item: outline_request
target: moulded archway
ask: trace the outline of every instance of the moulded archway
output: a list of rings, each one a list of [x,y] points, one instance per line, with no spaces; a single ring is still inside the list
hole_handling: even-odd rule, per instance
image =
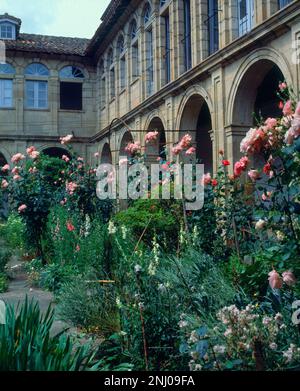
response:
[[[193,144],[196,149],[196,155],[197,161],[205,165],[205,171],[208,172],[213,170],[213,145],[211,136],[212,128],[212,121],[209,107],[205,99],[200,94],[195,94],[190,96],[185,104],[180,121],[180,134],[181,138],[184,134],[188,133],[192,136]],[[185,162],[188,158],[183,152],[181,157]]]
[[[147,163],[151,163],[156,162],[159,157],[164,160],[166,160],[166,137],[164,125],[162,121],[159,117],[155,117],[151,119],[151,120],[148,126],[147,132],[153,132],[157,131],[158,135],[155,141],[151,141],[145,144],[145,154]]]
[[[130,154],[126,149],[126,148],[129,143],[133,143],[134,141],[133,137],[130,131],[126,130],[122,136],[119,144],[119,158],[126,157],[130,158]]]
[[[102,163],[100,164],[112,164],[112,156],[110,146],[108,143],[105,143],[102,149],[100,162]]]

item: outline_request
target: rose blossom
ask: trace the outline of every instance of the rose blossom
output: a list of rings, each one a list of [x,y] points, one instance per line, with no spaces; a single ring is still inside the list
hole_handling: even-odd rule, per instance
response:
[[[67,164],[70,160],[70,158],[68,156],[64,155],[62,156],[62,160],[64,160]]]
[[[283,112],[284,116],[289,116],[293,114],[292,107],[292,101],[290,100],[288,100],[285,104],[283,108]]]
[[[256,170],[250,170],[248,173],[249,178],[254,182],[260,178],[260,175],[258,171]]]
[[[100,153],[98,152],[97,151],[94,155],[95,158],[99,158],[100,157]]]
[[[62,145],[69,143],[73,138],[73,135],[68,135],[64,137],[62,137],[61,136],[60,141]]]
[[[156,141],[159,133],[157,132],[159,131],[154,131],[152,132],[148,132],[145,137],[145,142],[148,143]]]
[[[140,152],[141,150],[141,146],[139,142],[134,142],[132,143],[128,143],[127,148],[126,146],[125,151],[131,154],[131,155],[135,155],[135,154]]]
[[[283,82],[279,84],[279,88],[281,91],[286,89],[287,88],[287,84],[284,82]]]
[[[202,185],[210,185],[212,180],[211,175],[210,173],[206,173],[208,174],[204,174],[202,180]]]
[[[74,225],[69,221],[66,223],[67,230],[70,232],[73,232],[75,229]]]
[[[76,190],[78,187],[78,185],[76,183],[72,182],[67,182],[66,184],[66,188],[67,192],[71,195],[73,195]]]
[[[282,288],[283,282],[280,276],[276,271],[277,270],[274,270],[269,273],[269,279],[268,277],[269,283],[272,289],[278,289]]]
[[[16,181],[21,179],[21,176],[17,174],[13,176],[13,180]]]
[[[18,212],[21,213],[27,209],[27,206],[25,204],[21,205],[18,209]]]
[[[6,189],[9,185],[9,183],[4,179],[3,179],[1,184],[1,188],[4,189]]]
[[[2,172],[6,172],[10,170],[10,166],[7,164],[5,164],[1,169]]]
[[[11,159],[12,163],[17,163],[26,158],[25,157],[23,154],[19,153],[15,154]]]
[[[230,164],[231,163],[227,160],[223,160],[222,163],[223,166],[229,166]]]
[[[172,148],[172,152],[174,155],[178,155],[182,152],[183,148],[182,149],[181,145],[178,144],[178,145]]]
[[[194,147],[191,147],[186,151],[186,155],[190,156],[191,155],[195,154],[196,150]]]
[[[290,271],[285,271],[287,272],[282,273],[283,280],[288,286],[292,286],[296,284],[297,280],[294,274]]]
[[[269,118],[265,121],[265,125],[267,130],[271,130],[277,126],[277,120],[274,118]]]

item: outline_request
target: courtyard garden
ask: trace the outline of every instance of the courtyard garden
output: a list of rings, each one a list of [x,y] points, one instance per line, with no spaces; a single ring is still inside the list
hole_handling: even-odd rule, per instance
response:
[[[219,169],[216,175],[205,173],[201,181],[205,188],[203,209],[189,212],[183,200],[141,199],[127,202],[127,208],[120,208],[117,201],[101,200],[96,195],[97,166],[91,166],[72,150],[72,136],[62,137],[61,142],[69,152],[61,158],[49,157],[31,147],[13,156],[10,163],[0,168],[0,198],[9,202],[9,215],[0,224],[0,293],[6,293],[14,277],[8,265],[12,256],[18,256],[25,273],[29,291],[41,290],[52,292],[55,310],[41,311],[37,301],[26,299],[17,308],[7,305],[5,324],[0,326],[0,370],[63,371],[93,370],[220,371],[278,371],[300,369],[300,244],[300,106],[291,88],[281,82],[278,93],[278,101],[283,114],[281,118],[258,118],[256,126],[249,130],[241,144],[242,158],[237,162],[228,161],[224,151],[219,151]],[[183,155],[192,161],[195,153],[190,135],[186,133],[173,148],[174,161],[164,161],[165,150],[158,159],[166,178],[159,183],[158,193],[166,186],[174,187],[175,164]],[[129,166],[136,162],[148,160],[139,142],[126,146],[130,156],[125,163]],[[50,331],[55,318],[70,326],[55,334]],[[159,134],[154,130],[146,135],[146,144],[155,141]]]

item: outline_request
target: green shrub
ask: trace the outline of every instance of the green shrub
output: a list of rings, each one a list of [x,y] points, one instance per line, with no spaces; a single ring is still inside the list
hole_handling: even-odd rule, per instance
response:
[[[91,369],[98,369],[99,363],[95,365],[94,356],[89,344],[85,344],[80,347],[74,345],[71,339],[64,334],[60,334],[53,337],[49,335],[53,322],[53,313],[50,308],[45,315],[41,315],[38,304],[30,303],[26,299],[25,304],[15,312],[13,307],[7,305],[6,318],[6,324],[0,327],[0,371],[83,371]]]
[[[10,259],[11,255],[10,251],[8,249],[4,248],[0,248],[0,273],[3,273],[5,270],[5,268]]]
[[[14,213],[11,213],[5,223],[0,225],[0,231],[1,237],[4,241],[6,246],[7,246],[11,249],[16,250],[23,250],[25,246],[24,244],[25,240],[25,225],[21,217]]]
[[[55,293],[57,293],[65,282],[71,279],[76,273],[75,268],[71,265],[62,265],[53,263],[48,265],[41,271],[40,278],[40,284],[43,288]]]
[[[179,231],[182,224],[182,207],[180,203],[168,201],[154,200],[145,200],[141,199],[134,202],[133,206],[124,211],[118,212],[114,218],[114,220],[118,226],[124,226],[132,232],[135,238],[139,239],[147,226],[147,230],[144,234],[143,240],[150,245],[154,235],[156,234],[160,243],[165,242],[169,248],[177,248]]]
[[[1,273],[0,274],[0,293],[3,293],[7,291],[8,289],[8,279],[6,275],[7,274]]]

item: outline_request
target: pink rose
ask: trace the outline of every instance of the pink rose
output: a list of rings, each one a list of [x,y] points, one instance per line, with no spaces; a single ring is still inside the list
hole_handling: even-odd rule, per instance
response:
[[[173,155],[177,155],[176,156],[180,154],[181,153],[183,149],[182,149],[181,145],[178,144],[178,145],[172,148],[172,151]]]
[[[258,171],[256,170],[250,170],[248,173],[249,178],[254,182],[260,178],[260,175]]]
[[[18,153],[14,155],[11,160],[13,164],[14,163],[17,163],[26,158],[25,157],[23,154],[19,153]]]
[[[94,155],[95,158],[99,158],[100,157],[100,153],[98,152],[97,151]]]
[[[288,286],[292,286],[296,284],[297,280],[293,273],[291,271],[287,271],[283,273],[282,274],[283,280]]]
[[[17,174],[18,175],[14,175],[13,178],[13,180],[16,181],[21,179],[21,176]]]
[[[282,279],[278,273],[274,270],[269,273],[269,279],[268,277],[269,283],[272,289],[281,289],[283,285],[283,283]]]
[[[24,212],[27,208],[28,207],[24,204],[22,205],[18,208],[18,212],[20,213]]]
[[[286,89],[287,88],[287,84],[284,82],[283,82],[279,84],[279,89],[282,91]]]
[[[1,188],[4,189],[6,189],[9,185],[9,183],[4,179],[3,179],[1,184]]]
[[[187,134],[184,136],[183,137],[179,143],[183,150],[184,149],[188,149],[190,146],[192,141],[192,137],[188,134]]]
[[[145,142],[148,143],[156,141],[159,133],[156,131],[152,132],[148,132],[145,137]]]
[[[292,107],[292,101],[290,100],[288,100],[285,104],[283,108],[283,113],[285,116],[289,116],[293,114]]]
[[[1,171],[4,172],[8,172],[10,170],[10,166],[7,164],[6,164],[2,167]]]
[[[67,135],[67,136],[60,138],[60,141],[62,145],[69,143],[73,138],[73,135]]]
[[[265,122],[266,128],[267,130],[271,130],[277,126],[277,120],[274,118],[268,118]]]
[[[195,154],[196,150],[194,147],[190,147],[186,152],[186,155],[190,156]]]
[[[202,180],[202,185],[210,185],[212,180],[211,175],[210,173],[206,173],[208,174],[204,174]]]
[[[64,155],[62,156],[62,160],[64,160],[67,164],[70,160],[70,158],[68,156]]]

